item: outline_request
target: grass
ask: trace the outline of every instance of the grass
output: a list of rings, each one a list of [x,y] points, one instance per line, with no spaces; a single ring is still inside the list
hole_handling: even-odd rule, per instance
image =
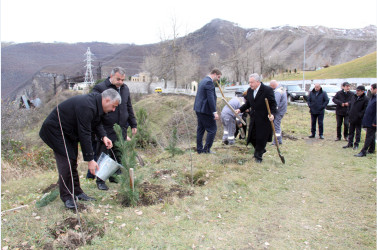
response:
[[[349,78],[376,78],[376,52],[367,55],[356,59],[349,62],[337,65],[332,66],[316,71],[309,71],[305,72],[305,79],[326,79]],[[294,73],[290,74],[285,73],[283,74],[275,75],[274,79],[279,80],[303,80],[303,72],[299,72],[295,74]]]
[[[87,210],[81,213],[82,220],[94,227],[104,229],[104,234],[93,239],[90,245],[81,246],[81,249],[149,249],[153,248],[170,249],[204,248],[237,249],[302,249],[306,248],[319,249],[376,249],[376,228],[376,156],[372,155],[362,158],[353,157],[356,151],[341,148],[346,142],[335,142],[335,114],[325,114],[325,140],[306,138],[310,131],[310,116],[307,107],[289,106],[282,125],[283,131],[298,139],[294,140],[285,139],[280,151],[286,160],[286,164],[282,165],[274,147],[269,144],[262,164],[256,164],[252,159],[251,149],[246,149],[244,143],[239,141],[232,147],[221,145],[221,140],[215,140],[214,147],[215,155],[192,154],[194,173],[198,173],[206,179],[206,185],[191,187],[187,182],[186,175],[190,173],[190,154],[188,150],[183,154],[171,158],[168,153],[157,147],[139,151],[147,165],[137,169],[136,173],[148,181],[166,186],[178,184],[194,191],[194,195],[173,199],[168,202],[146,207],[122,207],[115,197],[117,185],[109,182],[110,191],[106,192],[98,190],[94,182],[81,177],[81,185],[86,193],[97,198],[95,202],[83,203],[87,205]],[[2,213],[2,246],[13,248],[25,246],[41,248],[47,244],[61,247],[51,234],[51,230],[67,218],[76,216],[65,209],[59,198],[46,207],[36,208],[34,203],[42,196],[41,191],[57,180],[56,172],[48,170],[32,177],[19,180],[12,180],[2,183],[2,211],[25,204],[30,206],[16,211]],[[150,115],[151,126],[157,127],[170,118]],[[155,179],[154,173],[161,169],[171,170],[169,175]],[[81,161],[79,173],[86,173],[87,164]],[[180,145],[182,149],[187,147],[188,143]],[[154,98],[149,100],[157,106]],[[221,126],[217,133],[222,134]],[[160,104],[165,105],[165,101],[161,100]],[[363,130],[362,141],[366,134]],[[168,112],[163,115],[173,114]]]

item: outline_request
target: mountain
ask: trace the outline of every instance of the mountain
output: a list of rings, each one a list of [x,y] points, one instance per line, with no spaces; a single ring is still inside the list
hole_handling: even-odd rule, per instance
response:
[[[274,27],[270,29],[243,28],[231,22],[219,19],[214,19],[200,29],[176,40],[178,45],[184,45],[187,50],[199,57],[201,75],[206,74],[211,66],[210,59],[212,55],[216,55],[220,64],[229,60],[236,52],[249,55],[250,65],[250,71],[259,72],[262,67],[262,62],[266,65],[277,65],[282,69],[302,69],[304,56],[304,43],[305,45],[305,70],[314,69],[320,66],[333,65],[344,63],[376,51],[376,26],[368,26],[362,29],[339,29],[320,26],[307,27],[301,26],[296,27],[286,26]],[[102,68],[102,77],[109,75],[111,68],[121,66],[125,68],[128,76],[141,72],[142,63],[145,57],[157,49],[159,44],[138,45],[122,44],[90,43],[65,44],[57,43],[51,44],[35,43],[28,43],[24,44],[7,44],[2,47],[2,99],[9,97],[13,98],[24,91],[30,93],[33,99],[38,92],[52,90],[52,73],[58,74],[61,80],[63,74],[69,77],[81,75],[85,72],[85,53],[88,46],[95,55],[97,60],[94,66],[101,62]],[[228,79],[232,79],[232,72],[227,68]]]

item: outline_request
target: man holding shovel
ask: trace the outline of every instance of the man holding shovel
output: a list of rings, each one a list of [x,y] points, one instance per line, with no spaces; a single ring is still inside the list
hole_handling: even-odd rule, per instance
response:
[[[258,74],[254,73],[249,76],[249,83],[250,87],[247,92],[246,99],[246,103],[236,110],[236,113],[240,113],[250,108],[250,118],[249,131],[248,135],[247,144],[251,143],[255,149],[254,154],[255,161],[258,163],[261,163],[263,154],[266,152],[265,148],[268,141],[271,142],[272,140],[272,128],[271,123],[274,119],[274,115],[276,112],[276,103],[274,93],[271,87],[265,85],[261,82],[261,78]],[[267,98],[271,111],[271,116],[269,116],[265,101],[265,98]]]
[[[101,95],[92,93],[87,95],[81,95],[70,98],[58,105],[50,114],[43,123],[39,133],[41,138],[54,152],[59,175],[59,184],[60,198],[68,209],[75,209],[75,204],[74,197],[80,200],[88,201],[95,199],[86,195],[81,188],[77,169],[78,143],[80,143],[84,160],[88,162],[88,168],[94,176],[95,170],[99,169],[98,165],[94,159],[94,153],[92,147],[92,130],[99,136],[108,149],[112,147],[112,141],[108,138],[100,123],[101,116],[107,113],[115,111],[116,107],[121,103],[121,98],[118,92],[114,90],[106,90]]]

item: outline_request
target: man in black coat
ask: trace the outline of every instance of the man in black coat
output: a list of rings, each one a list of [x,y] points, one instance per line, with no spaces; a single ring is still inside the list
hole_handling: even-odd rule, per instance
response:
[[[349,133],[348,144],[342,148],[352,148],[352,146],[354,150],[358,149],[358,146],[360,141],[362,120],[369,101],[368,97],[365,94],[365,87],[363,86],[358,86],[356,90],[356,94],[352,96],[350,104],[348,108],[349,120],[350,125],[349,129]],[[353,143],[354,138],[355,136],[355,143]],[[355,134],[355,130],[356,132],[356,137]]]
[[[220,80],[222,74],[220,70],[214,68],[209,75],[202,79],[198,86],[198,90],[196,95],[193,109],[196,113],[197,117],[197,154],[206,153],[215,153],[209,149],[211,149],[217,130],[216,120],[219,120],[219,116],[216,110],[216,102],[217,98],[214,84]],[[207,134],[205,146],[203,148],[203,137],[206,130]]]
[[[338,91],[334,97],[333,96],[333,101],[336,105],[337,103],[336,110],[337,132],[337,137],[335,141],[340,141],[341,139],[341,128],[344,121],[344,125],[343,134],[345,140],[348,140],[349,128],[349,124],[348,107],[351,100],[352,95],[353,95],[350,91],[350,85],[347,81],[342,84],[342,90]]]
[[[131,126],[131,131],[134,136],[137,132],[137,122],[134,113],[131,101],[130,92],[128,86],[124,82],[126,75],[126,73],[124,69],[120,67],[115,67],[111,72],[110,76],[104,81],[94,86],[93,91],[95,93],[101,93],[108,89],[113,89],[117,91],[120,95],[122,99],[122,103],[117,107],[116,107],[115,111],[104,116],[102,116],[101,121],[104,129],[108,138],[114,143],[117,141],[117,137],[113,127],[115,123],[121,126],[123,137],[126,141],[127,137],[127,131],[128,125]],[[114,157],[113,153],[108,151],[105,144],[101,141],[99,141],[97,147],[97,157],[103,152],[107,154],[116,161],[120,163],[121,161],[119,157],[120,153],[116,146],[114,146],[113,151],[116,157]],[[108,187],[104,181],[97,177],[96,184],[97,182],[97,187],[101,190],[108,190]],[[112,176],[108,179],[112,182],[117,182]],[[117,173],[120,174],[120,168]]]
[[[315,84],[315,85],[312,91],[311,91],[307,100],[307,103],[309,107],[311,115],[311,134],[308,138],[315,138],[316,130],[316,124],[318,119],[319,134],[319,138],[324,140],[323,131],[324,133],[323,124],[325,109],[329,101],[329,99],[326,92],[321,88],[320,84]]]
[[[249,114],[250,116],[249,133],[248,131],[247,146],[250,142],[255,149],[254,154],[255,161],[258,163],[261,163],[263,154],[267,151],[265,149],[267,142],[272,142],[272,132],[271,121],[273,121],[277,108],[273,89],[270,87],[265,85],[261,82],[261,78],[258,74],[254,73],[249,76],[249,83],[250,87],[247,91],[246,98],[246,103],[236,110],[237,113],[241,113],[250,108]],[[265,101],[266,97],[268,100],[272,115],[269,116]]]
[[[377,116],[376,109],[376,102],[377,84],[372,84],[371,87],[371,93],[372,95],[365,112],[362,122],[362,126],[366,128],[366,133],[364,146],[360,152],[359,154],[353,156],[359,157],[363,157],[368,153],[375,153],[375,145],[376,121]]]
[[[80,187],[79,177],[77,169],[78,141],[81,145],[84,161],[88,161],[88,168],[93,175],[98,168],[98,164],[94,160],[94,153],[92,147],[92,132],[95,132],[108,148],[112,148],[112,141],[107,137],[103,128],[100,124],[101,116],[107,113],[115,111],[115,109],[121,102],[121,98],[118,92],[111,90],[106,90],[101,95],[97,94],[80,95],[70,98],[57,106],[50,114],[43,123],[39,133],[41,138],[54,152],[59,174],[59,184],[60,198],[68,209],[75,209],[73,197],[83,200],[95,200],[86,195]]]

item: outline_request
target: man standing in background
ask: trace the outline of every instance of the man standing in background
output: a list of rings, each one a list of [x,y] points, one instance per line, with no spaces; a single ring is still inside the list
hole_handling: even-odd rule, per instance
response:
[[[344,121],[344,125],[343,134],[345,140],[348,140],[349,128],[349,124],[348,107],[351,100],[352,94],[350,91],[350,85],[347,81],[342,84],[342,90],[338,91],[334,97],[333,96],[333,101],[336,105],[337,103],[336,110],[337,132],[337,137],[335,141],[340,141],[342,137],[341,136],[341,128]]]
[[[287,95],[285,91],[281,88],[278,88],[278,83],[276,80],[272,80],[271,82],[270,80],[270,86],[274,91],[275,98],[277,105],[277,111],[275,115],[274,122],[275,130],[277,139],[279,144],[282,144],[281,123],[283,117],[287,110]],[[273,144],[275,144],[275,141],[273,141]]]
[[[198,125],[197,126],[197,150],[198,154],[205,153],[213,153],[210,149],[212,146],[217,130],[216,120],[220,118],[216,110],[216,100],[217,98],[214,84],[220,80],[222,73],[217,69],[213,69],[210,74],[200,81],[198,89],[195,100],[194,107],[194,111],[196,112]],[[202,142],[205,131],[207,131],[206,143],[204,147]]]
[[[315,138],[316,132],[316,125],[318,119],[319,134],[319,138],[324,140],[323,131],[324,133],[323,124],[325,109],[329,101],[329,99],[326,92],[321,88],[320,84],[315,84],[314,88],[313,89],[310,93],[308,98],[307,103],[309,107],[311,115],[311,136],[308,137],[311,138]]]

